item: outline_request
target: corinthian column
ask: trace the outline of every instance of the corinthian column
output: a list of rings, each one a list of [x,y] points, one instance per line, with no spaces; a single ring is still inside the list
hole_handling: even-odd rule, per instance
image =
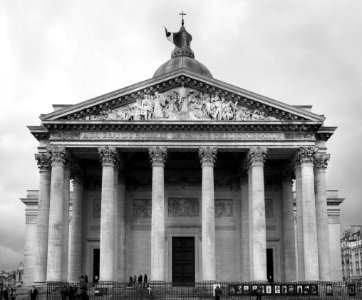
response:
[[[296,261],[295,242],[294,219],[293,200],[292,181],[292,177],[291,172],[287,171],[282,174],[282,187],[283,197],[282,202],[283,212],[283,236],[284,254],[285,276],[285,281],[296,281]]]
[[[241,280],[245,282],[250,280],[250,270],[249,239],[249,206],[248,183],[248,177],[246,172],[243,172],[241,176],[240,188],[241,190]]]
[[[250,251],[250,280],[259,281],[266,281],[266,232],[265,207],[264,182],[264,160],[268,149],[264,147],[251,147],[248,154],[249,170],[248,169],[249,187],[249,229]]]
[[[50,147],[48,150],[51,156],[51,177],[50,200],[49,226],[48,245],[47,272],[47,281],[64,281],[67,279],[62,277],[63,251],[63,227],[67,226],[64,222],[64,170],[66,158],[66,151],[64,147]]]
[[[319,280],[318,248],[316,217],[315,192],[314,187],[314,170],[313,172],[315,154],[317,150],[313,147],[301,147],[297,154],[297,162],[299,163],[301,172],[301,181],[302,193],[301,197],[302,203],[302,216],[304,257],[304,280]]]
[[[115,168],[117,153],[114,147],[104,146],[106,147],[99,147],[98,150],[102,164],[102,181],[101,204],[101,217],[100,240],[100,281],[113,281],[115,262],[114,244],[115,242],[115,201],[114,197],[115,191]]]
[[[152,165],[152,210],[151,233],[151,281],[165,281],[165,219],[164,188],[164,168],[167,152],[166,147],[157,147],[159,146],[149,148],[149,153]]]
[[[35,259],[34,282],[46,282],[47,262],[48,239],[49,217],[50,195],[50,157],[49,153],[40,153],[34,155],[37,162],[40,174],[39,187],[38,216],[37,221],[35,251]]]
[[[315,179],[316,215],[317,227],[318,248],[319,270],[320,276],[320,280],[325,281],[331,281],[330,259],[329,242],[328,214],[327,209],[326,186],[325,173],[330,156],[329,154],[321,153],[317,153],[315,159],[314,171]]]
[[[63,234],[62,257],[62,276],[63,280],[68,281],[68,274],[69,252],[69,229],[70,222],[69,215],[70,193],[70,163],[69,158],[66,162],[64,170],[64,191],[63,214]]]
[[[216,159],[217,149],[213,147],[201,147],[199,150],[199,154],[201,159],[202,169],[202,241],[202,279],[205,281],[216,281],[215,249],[215,210],[214,187],[214,164]]]
[[[79,168],[73,170],[72,178],[73,188],[72,220],[71,218],[70,228],[69,267],[69,281],[74,282],[78,281],[79,276],[82,272],[81,273],[82,251],[82,238],[83,218],[82,203],[83,199],[84,181],[84,177]]]

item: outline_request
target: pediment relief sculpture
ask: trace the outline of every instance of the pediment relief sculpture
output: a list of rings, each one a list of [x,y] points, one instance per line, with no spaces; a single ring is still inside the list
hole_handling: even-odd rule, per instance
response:
[[[241,105],[236,101],[227,101],[217,93],[210,94],[191,89],[182,87],[162,93],[156,92],[153,94],[146,94],[141,98],[137,99],[134,103],[121,107],[104,111],[100,114],[96,115],[87,116],[86,120],[122,120],[126,121],[131,120],[136,121],[159,120],[210,120],[233,121],[279,121],[273,116],[267,115],[264,110],[256,109],[252,109]]]

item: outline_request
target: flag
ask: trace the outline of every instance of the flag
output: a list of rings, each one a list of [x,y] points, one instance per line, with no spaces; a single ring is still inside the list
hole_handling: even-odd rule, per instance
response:
[[[165,30],[166,38],[177,47],[181,48],[182,47],[181,36],[181,32],[173,33],[169,32],[165,26],[164,25]]]

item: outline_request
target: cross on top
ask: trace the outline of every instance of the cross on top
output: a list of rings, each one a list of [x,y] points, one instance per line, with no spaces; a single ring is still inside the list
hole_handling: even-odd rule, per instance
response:
[[[184,16],[187,14],[182,11],[182,12],[178,14],[182,16],[182,25],[184,25],[184,21],[183,16]]]

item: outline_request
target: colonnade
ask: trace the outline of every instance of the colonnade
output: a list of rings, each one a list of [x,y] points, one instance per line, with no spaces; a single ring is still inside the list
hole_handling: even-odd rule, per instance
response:
[[[304,280],[330,280],[328,230],[328,220],[326,202],[325,171],[329,156],[323,153],[318,153],[315,147],[301,147],[296,153],[293,162],[293,168],[282,174],[282,238],[285,281]],[[73,190],[74,194],[72,213],[72,224],[69,232],[69,186],[71,170],[69,155],[64,147],[50,147],[47,152],[36,154],[40,174],[37,235],[34,282],[57,281],[76,281],[81,271],[82,244],[81,240],[83,223],[82,210],[83,189],[84,180],[80,171],[72,165]],[[266,232],[264,176],[264,163],[267,153],[267,147],[251,147],[248,152],[240,183],[241,211],[241,272],[243,281],[266,281]],[[125,231],[125,187],[122,161],[116,148],[105,146],[98,149],[102,167],[101,213],[100,230],[100,281],[124,281]],[[152,209],[151,232],[151,281],[165,281],[165,202],[164,171],[167,154],[167,148],[159,146],[148,148],[152,166]],[[215,246],[214,167],[218,150],[214,147],[200,147],[199,152],[202,171],[202,208],[201,277],[203,281],[216,281]],[[292,179],[295,175],[296,180],[297,234],[298,262],[296,256],[294,234],[294,221]],[[295,272],[298,263],[298,273]]]

